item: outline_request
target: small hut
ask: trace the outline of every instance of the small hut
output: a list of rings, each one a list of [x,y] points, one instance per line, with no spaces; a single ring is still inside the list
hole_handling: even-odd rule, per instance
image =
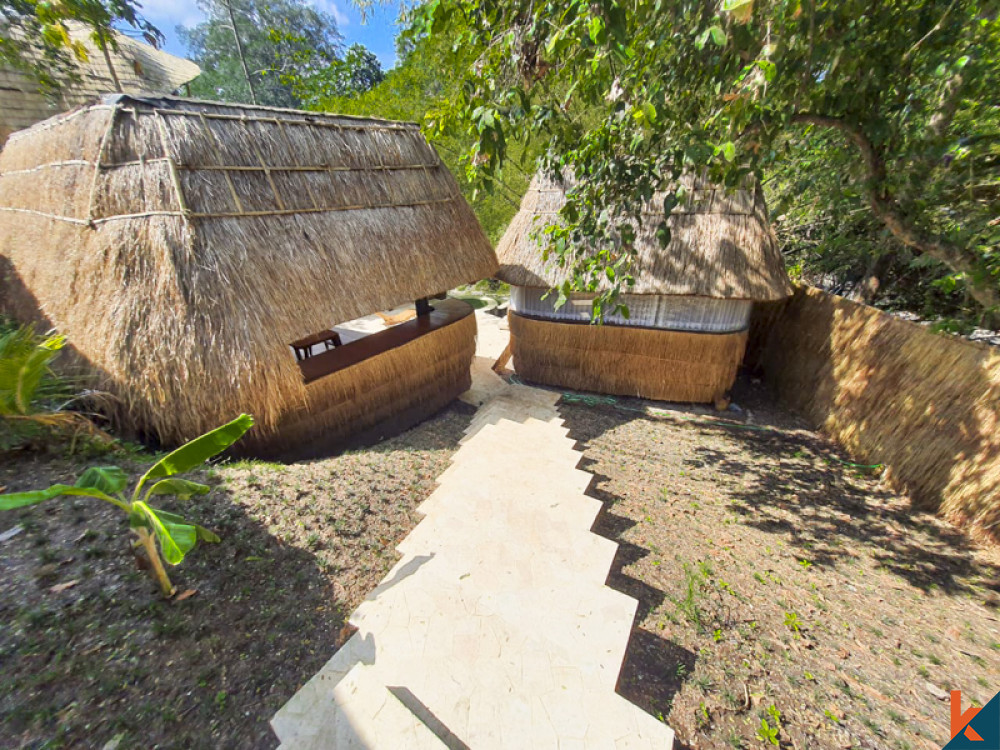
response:
[[[41,319],[66,334],[98,386],[115,396],[114,417],[120,426],[169,445],[189,439],[245,410],[258,419],[245,447],[265,456],[317,453],[339,444],[377,437],[426,417],[468,388],[476,333],[475,318],[465,303],[427,301],[455,286],[495,273],[496,255],[451,175],[414,124],[178,99],[118,95],[13,134],[0,156],[0,301],[21,320]],[[385,315],[382,330],[348,325],[342,337],[337,326],[410,301],[410,313]]]
[[[40,89],[38,81],[26,71],[0,65],[0,147],[11,133],[57,114],[87,103],[107,93],[118,92],[151,95],[168,95],[176,92],[200,74],[200,66],[188,61],[114,31],[114,47],[103,51],[94,43],[90,29],[85,24],[69,21],[66,25],[71,42],[83,45],[87,52],[87,60],[72,62],[75,79],[65,81],[58,92],[48,95]]]
[[[543,259],[539,229],[554,222],[566,199],[566,185],[537,175],[498,246],[499,278],[511,284],[510,324],[512,353],[517,372],[527,380],[575,389],[680,402],[712,402],[731,388],[746,345],[752,302],[778,300],[792,293],[759,187],[728,192],[693,176],[682,179],[688,197],[668,217],[672,240],[663,248],[654,233],[662,218],[662,196],[648,204],[635,243],[634,286],[621,300],[629,309],[628,319],[621,314],[605,315],[602,325],[590,325],[593,294],[572,294],[565,305],[556,310],[557,295],[548,291],[566,280],[566,269]]]

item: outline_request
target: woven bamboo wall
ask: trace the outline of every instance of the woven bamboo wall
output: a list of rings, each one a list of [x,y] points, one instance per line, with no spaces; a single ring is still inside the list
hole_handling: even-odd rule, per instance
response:
[[[782,401],[805,416],[864,463],[886,463],[890,481],[923,508],[936,510],[949,519],[1000,538],[1000,352],[996,348],[935,334],[921,327],[866,306],[810,288],[799,288],[789,302],[761,306],[755,317],[747,363],[762,368],[766,382]]]
[[[541,321],[510,313],[511,350],[518,375],[529,381],[586,391],[670,401],[707,403],[724,394],[732,385],[745,348],[747,333],[711,334]]]
[[[285,414],[272,434],[248,434],[239,447],[244,454],[294,459],[327,454],[332,450],[357,443],[373,442],[401,431],[436,413],[471,386],[470,366],[475,353],[476,321],[471,311],[465,317],[407,343],[316,381],[305,386],[305,402],[297,409]]]

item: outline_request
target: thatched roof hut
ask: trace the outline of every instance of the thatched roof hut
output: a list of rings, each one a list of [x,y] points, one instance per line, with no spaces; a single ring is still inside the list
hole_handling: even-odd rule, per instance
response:
[[[730,192],[691,175],[682,179],[687,198],[667,218],[672,238],[665,249],[654,236],[662,217],[662,195],[648,203],[635,242],[636,257],[632,270],[636,283],[622,299],[629,309],[628,319],[621,314],[605,315],[603,326],[590,325],[593,294],[574,294],[562,308],[555,309],[556,295],[546,292],[566,280],[568,269],[543,256],[539,229],[556,221],[566,198],[567,184],[536,176],[498,247],[499,278],[512,285],[511,314],[512,350],[517,371],[530,380],[579,389],[668,400],[709,402],[724,394],[731,386],[744,351],[753,301],[778,300],[792,293],[759,185]]]
[[[94,43],[87,27],[83,23],[69,22],[67,26],[70,40],[83,45],[87,51],[87,60],[74,62],[77,80],[66,82],[56,96],[49,96],[40,89],[37,81],[27,72],[11,68],[0,67],[0,146],[11,133],[70,109],[87,103],[105,94],[120,91],[131,94],[168,95],[176,92],[202,72],[197,64],[115,32],[116,49],[108,49],[108,60]]]
[[[117,395],[119,423],[171,443],[187,439],[243,410],[256,415],[258,445],[283,448],[319,434],[338,441],[404,414],[412,421],[441,406],[467,387],[475,333],[474,317],[452,306],[297,363],[289,344],[340,323],[438,293],[496,272],[495,254],[452,177],[414,124],[166,98],[117,97],[44,122],[12,136],[0,156],[0,261],[7,263],[5,294],[21,319],[39,313],[66,335],[96,375],[97,385]]]

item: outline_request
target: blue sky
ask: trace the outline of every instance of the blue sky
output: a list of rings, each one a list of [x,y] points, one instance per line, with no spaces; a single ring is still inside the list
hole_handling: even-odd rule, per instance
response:
[[[368,13],[367,23],[362,23],[360,12],[347,0],[307,0],[310,4],[334,16],[346,44],[361,43],[377,55],[384,69],[389,69],[396,62],[394,39],[396,32],[395,21],[398,15],[398,7],[395,3],[389,6],[377,5]],[[205,18],[195,0],[142,0],[142,11],[145,17],[160,29],[166,37],[165,50],[175,55],[186,56],[186,50],[180,41],[176,32],[177,25],[193,26]]]

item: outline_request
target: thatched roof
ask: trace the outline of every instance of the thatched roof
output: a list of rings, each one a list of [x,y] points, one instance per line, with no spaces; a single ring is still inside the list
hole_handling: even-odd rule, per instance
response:
[[[662,218],[662,197],[658,196],[645,208],[642,226],[637,233],[635,245],[637,260],[633,272],[636,282],[630,294],[689,295],[731,299],[774,300],[789,296],[792,290],[785,271],[777,241],[769,225],[765,203],[759,187],[728,192],[699,178],[687,177],[682,180],[688,194],[686,201],[673,210],[669,219],[671,242],[663,249],[654,233]],[[538,174],[533,180],[519,210],[496,248],[501,267],[498,278],[518,286],[553,287],[567,279],[566,269],[558,267],[553,257],[543,262],[540,229],[558,220],[558,212],[565,202],[565,186]]]
[[[189,436],[207,419],[237,403],[254,412],[262,429],[275,422],[285,403],[304,399],[301,377],[287,347],[291,341],[341,322],[492,275],[497,267],[494,252],[450,173],[414,124],[167,98],[151,99],[121,96],[50,120],[13,135],[0,155],[0,250],[46,316],[130,401],[128,410],[169,440]]]
[[[103,54],[94,44],[85,25],[71,21],[68,25],[71,40],[84,44],[87,51],[87,60],[75,63],[79,80],[65,83],[56,100],[48,99],[39,89],[38,82],[22,70],[0,68],[0,144],[8,133],[24,128],[66,110],[89,102],[117,90]],[[198,65],[116,32],[117,50],[109,50],[109,55],[123,91],[130,94],[170,95],[198,76],[201,72]]]

